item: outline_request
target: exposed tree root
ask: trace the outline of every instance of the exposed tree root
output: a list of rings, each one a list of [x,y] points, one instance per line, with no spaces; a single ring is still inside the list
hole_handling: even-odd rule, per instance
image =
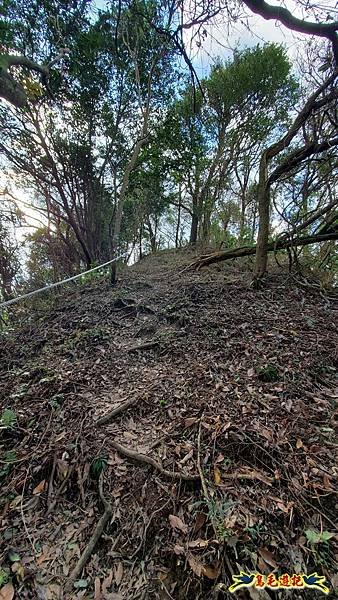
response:
[[[93,424],[99,426],[105,424],[121,414],[132,406],[140,401],[140,396],[133,396],[112,410],[98,418]],[[153,390],[155,386],[151,386],[147,391],[146,398],[148,398],[149,393]]]
[[[177,480],[193,481],[200,480],[200,475],[187,475],[183,473],[172,472],[166,470],[156,461],[152,458],[146,455],[130,449],[122,445],[115,441],[111,441],[110,444],[121,454],[132,460],[145,463],[151,465],[163,475],[166,477]]]
[[[95,425],[99,426],[104,424],[108,422],[114,418],[114,417],[118,416],[130,407],[136,403],[140,399],[137,397],[132,397],[125,402],[121,404],[95,421]]]
[[[111,517],[112,513],[112,507],[105,498],[103,492],[103,475],[101,474],[99,482],[99,492],[100,498],[104,506],[104,513],[98,522],[90,540],[70,575],[65,587],[65,591],[68,592],[73,588],[73,584],[80,575],[83,569],[87,563],[94,549],[104,530],[107,523]]]
[[[204,477],[199,463],[198,467],[199,473],[198,475],[187,475],[183,473],[172,472],[164,469],[162,465],[149,456],[123,446],[115,441],[113,440],[109,443],[121,454],[132,460],[149,464],[166,477],[177,480],[194,481],[200,480],[202,484],[204,493],[207,493]],[[263,480],[260,474],[254,471],[247,473],[240,473],[242,472],[223,474],[222,479],[230,479],[237,480],[235,479],[252,480],[262,480],[266,483],[269,484],[273,483],[273,479],[266,476],[265,475]]]
[[[222,261],[256,254],[256,246],[251,247],[247,246],[217,252],[207,255],[203,255],[198,259],[189,265],[186,269],[199,269],[214,263]],[[267,252],[272,252],[281,249],[298,246],[303,246],[338,239],[338,231],[323,235],[315,235],[291,239],[280,239],[276,242],[269,243],[267,247]]]
[[[157,340],[153,340],[155,341],[149,341],[142,344],[137,345],[133,346],[128,349],[128,352],[133,352],[143,350],[152,349],[159,346],[159,341]]]

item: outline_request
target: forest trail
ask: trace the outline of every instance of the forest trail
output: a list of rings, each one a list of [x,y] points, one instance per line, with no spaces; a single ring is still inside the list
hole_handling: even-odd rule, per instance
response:
[[[325,575],[332,588],[337,585],[337,532],[335,528],[337,457],[334,434],[338,393],[337,366],[337,304],[334,292],[326,293],[295,275],[271,274],[263,291],[251,290],[248,266],[227,264],[198,271],[183,270],[196,256],[189,251],[168,251],[149,257],[125,271],[114,290],[103,279],[72,287],[61,296],[34,302],[33,313],[19,307],[20,327],[9,335],[2,335],[0,409],[13,411],[16,420],[1,431],[1,518],[2,572],[17,571],[12,575],[18,598],[82,598],[100,600],[229,598],[230,572],[293,573],[317,571]],[[98,489],[101,480],[103,495],[112,512],[83,572],[78,574],[72,588],[72,573],[105,508]],[[271,598],[265,589],[259,597],[248,591],[246,598]],[[128,456],[123,449],[135,451],[138,455]]]

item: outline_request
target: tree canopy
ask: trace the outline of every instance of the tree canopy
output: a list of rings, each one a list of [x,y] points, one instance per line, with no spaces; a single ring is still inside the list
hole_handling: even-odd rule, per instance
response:
[[[45,246],[47,269],[43,270],[47,279],[105,261],[120,253],[135,257],[165,246],[200,243],[224,245],[249,244],[250,250],[258,240],[255,275],[259,278],[264,274],[270,237],[302,230],[312,234],[335,216],[334,192],[336,159],[336,70],[333,62],[308,66],[309,75],[297,73],[286,47],[273,43],[237,48],[226,58],[215,57],[207,75],[198,78],[183,43],[182,32],[191,30],[203,40],[202,26],[217,15],[232,20],[241,7],[212,2],[192,3],[188,12],[180,3],[173,5],[153,0],[114,1],[104,9],[86,1],[32,2],[6,0],[1,18],[0,91],[2,128],[0,142],[6,197],[13,211],[21,210],[20,190],[24,190],[26,206],[43,220],[36,223],[40,233],[29,232],[26,242],[28,255]],[[330,14],[321,29],[304,20],[301,25],[283,10],[278,16],[286,26],[327,38],[335,47],[336,25]],[[267,18],[276,18],[276,12],[264,2],[243,3]],[[116,281],[116,266],[112,267],[111,280]],[[313,214],[320,216],[306,226]],[[37,260],[28,261],[30,271]]]

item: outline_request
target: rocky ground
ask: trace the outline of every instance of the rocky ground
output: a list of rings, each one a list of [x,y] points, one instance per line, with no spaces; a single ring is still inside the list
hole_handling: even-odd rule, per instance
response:
[[[338,328],[336,295],[299,276],[279,272],[269,276],[262,291],[251,290],[249,264],[216,265],[199,271],[185,269],[194,259],[193,253],[168,251],[149,258],[124,271],[117,287],[111,290],[105,277],[70,286],[59,295],[41,297],[13,308],[14,329],[6,327],[1,334],[0,447],[0,599],[27,598],[46,600],[79,598],[104,600],[232,598],[228,590],[234,573],[308,573],[316,571],[326,577],[333,598],[337,596],[337,471],[336,409],[338,394],[337,366]],[[303,598],[304,592],[248,589],[237,593],[236,598]],[[321,592],[309,591],[313,598],[322,597]]]

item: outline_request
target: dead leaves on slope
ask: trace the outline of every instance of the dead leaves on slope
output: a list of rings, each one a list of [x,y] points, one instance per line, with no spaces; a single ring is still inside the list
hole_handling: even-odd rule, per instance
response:
[[[112,290],[96,288],[85,296],[78,294],[41,322],[31,323],[8,350],[0,393],[3,402],[15,391],[11,401],[18,417],[19,433],[7,441],[18,455],[4,484],[16,494],[5,506],[1,534],[9,535],[4,544],[23,545],[30,561],[28,567],[37,567],[39,575],[68,576],[70,566],[85,546],[102,507],[94,493],[88,465],[106,449],[117,534],[108,530],[102,549],[93,556],[83,577],[92,593],[94,581],[97,600],[119,597],[105,582],[105,570],[108,559],[114,589],[145,589],[154,574],[167,570],[173,554],[180,560],[182,582],[187,569],[191,596],[218,577],[224,582],[224,571],[218,561],[222,544],[231,557],[246,552],[242,562],[269,570],[286,563],[301,571],[317,552],[301,534],[309,527],[317,531],[332,529],[325,521],[334,505],[336,467],[333,456],[334,402],[338,396],[335,385],[321,382],[332,375],[336,329],[330,309],[321,307],[321,299],[303,298],[297,288],[271,283],[264,292],[254,293],[243,285],[227,285],[223,275],[166,282],[161,273],[148,293],[143,281],[129,281],[130,289],[119,288],[118,293],[138,296],[136,302],[157,307],[152,315],[135,310],[136,303],[116,299]],[[108,443],[112,437],[124,439],[161,461],[167,470],[196,472],[198,428],[202,411],[205,415],[202,425],[201,465],[214,506],[207,507],[197,485],[169,484],[148,466],[132,465],[115,453]],[[66,450],[72,459],[55,464],[55,493],[75,463],[74,472],[46,523],[45,510],[54,456],[61,461]],[[92,427],[91,415],[116,408],[129,395],[142,399],[102,429]],[[151,325],[156,333],[172,336],[160,351],[148,348],[146,352],[120,352],[144,341],[144,328]],[[139,572],[137,586],[130,577],[127,560],[122,564],[120,552],[147,566],[148,572]],[[272,363],[278,370],[279,382],[261,381],[258,371]],[[221,542],[213,537],[210,508],[218,515]],[[33,554],[23,526],[21,504],[27,529],[40,548]],[[53,583],[39,592],[42,599],[52,593]],[[26,468],[33,461],[33,467],[24,487]],[[306,328],[307,318],[315,319],[316,327]],[[106,551],[117,539],[116,549]],[[199,580],[195,589],[192,574]],[[327,542],[334,547],[335,537]],[[168,510],[160,510],[169,501]]]
[[[202,563],[202,562],[199,558],[195,556],[190,553],[188,553],[187,557],[188,563],[194,573],[199,577],[204,576],[208,578],[213,580],[218,578],[219,573],[219,569],[216,567],[209,566]]]
[[[169,520],[170,524],[173,529],[177,529],[186,534],[188,533],[188,528],[187,526],[178,516],[174,515],[169,515]]]
[[[115,580],[116,585],[119,586],[121,582],[123,575],[123,568],[122,563],[118,563],[114,573],[111,569],[108,576],[101,581],[99,577],[96,577],[94,581],[94,600],[123,600],[123,598],[120,594],[109,591]]]
[[[0,590],[0,600],[13,600],[15,592],[13,585],[10,583],[6,583]]]

